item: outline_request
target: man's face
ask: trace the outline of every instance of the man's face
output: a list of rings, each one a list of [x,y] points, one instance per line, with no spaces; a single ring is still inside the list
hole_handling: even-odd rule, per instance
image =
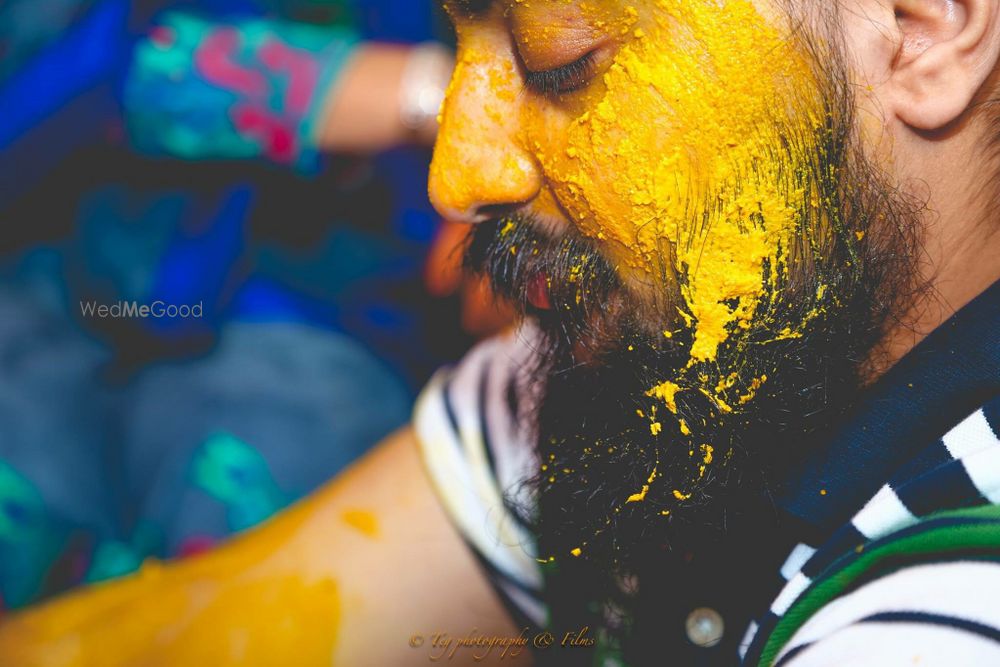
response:
[[[431,196],[445,215],[474,221],[513,209],[532,214],[554,235],[572,226],[592,240],[632,290],[647,300],[669,303],[675,314],[662,333],[667,337],[686,325],[694,328],[691,362],[711,361],[732,327],[746,327],[763,294],[762,270],[786,265],[806,207],[819,207],[815,192],[801,176],[814,144],[788,140],[809,135],[826,121],[812,66],[790,35],[787,17],[748,0],[648,0],[637,2],[538,0],[527,2],[499,0],[477,14],[469,14],[458,1],[448,6],[460,36],[458,64],[442,117],[442,128],[431,173]]]
[[[724,523],[730,531],[744,513],[753,522],[787,469],[847,407],[859,388],[861,368],[912,277],[915,217],[889,177],[860,149],[853,85],[838,37],[835,8],[824,4],[799,17],[759,0],[644,0],[637,2],[545,0],[451,0],[447,7],[458,31],[459,54],[431,170],[430,195],[444,216],[474,224],[468,263],[489,275],[499,292],[519,303],[545,334],[536,375],[544,384],[534,423],[540,469],[531,483],[538,501],[525,518],[534,523],[543,553],[573,563],[588,561],[603,571],[628,571],[647,554],[704,539],[703,528]]]

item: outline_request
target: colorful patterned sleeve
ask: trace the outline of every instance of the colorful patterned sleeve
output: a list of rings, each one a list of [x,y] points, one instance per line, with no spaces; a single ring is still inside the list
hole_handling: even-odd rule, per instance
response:
[[[318,168],[318,139],[325,97],[357,43],[357,35],[345,28],[316,26],[256,18],[219,24],[189,14],[171,13],[163,16],[138,44],[123,90],[126,123],[133,145],[142,152],[169,155],[185,159],[241,159],[261,157],[308,172]]]

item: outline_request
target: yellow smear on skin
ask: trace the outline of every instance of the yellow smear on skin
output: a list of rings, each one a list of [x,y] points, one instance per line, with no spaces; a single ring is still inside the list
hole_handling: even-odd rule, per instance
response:
[[[475,63],[473,52],[467,51],[459,53],[451,79],[445,93],[445,102],[442,106],[437,119],[440,127],[438,145],[435,150],[439,154],[447,140],[451,154],[459,153],[453,146],[474,138],[474,134],[480,127],[470,123],[471,127],[465,128],[463,123],[451,120],[451,114],[445,113],[448,103],[454,99],[457,90],[467,75],[466,71]],[[473,183],[459,177],[459,169],[444,168],[440,161],[431,164],[431,178],[438,177],[438,187],[445,187],[450,201],[471,202],[474,196],[472,191]]]
[[[677,393],[682,389],[704,392],[721,416],[741,408],[755,398],[758,383],[735,387],[728,368],[709,378],[702,366],[717,360],[719,348],[734,331],[747,329],[763,297],[763,278],[774,284],[799,224],[799,211],[818,199],[791,186],[792,175],[816,159],[814,151],[788,148],[787,136],[812,136],[825,122],[811,67],[784,26],[760,14],[751,0],[711,1],[651,0],[637,8],[567,1],[562,3],[517,2],[508,16],[524,57],[543,59],[550,45],[583,14],[593,31],[612,41],[603,43],[613,62],[601,62],[601,78],[584,92],[553,100],[525,92],[513,59],[497,58],[496,45],[472,31],[460,36],[460,53],[444,110],[431,176],[438,196],[460,208],[492,195],[499,201],[532,201],[534,211],[568,215],[584,234],[598,240],[625,278],[638,277],[645,284],[660,285],[679,319],[663,331],[668,340],[688,329],[694,334],[688,368],[697,365],[698,378],[684,372],[646,392],[677,416]],[[780,332],[774,340],[802,336],[799,326]],[[651,414],[651,434],[657,435],[662,426]],[[690,435],[689,425],[680,419],[680,433]]]
[[[134,575],[86,588],[6,618],[0,629],[0,663],[7,665],[59,665],[67,667],[88,667],[92,665],[142,665],[146,667],[173,667],[183,665],[212,665],[218,667],[263,667],[286,664],[292,654],[297,664],[333,665],[343,607],[341,588],[320,558],[329,558],[330,547],[322,529],[335,517],[325,513],[324,500],[332,491],[324,491],[285,512],[260,528],[231,541],[209,553],[168,564],[149,559]]]
[[[377,538],[379,533],[378,523],[375,516],[372,512],[363,510],[348,510],[343,513],[342,518],[349,525],[367,537],[372,538]]]
[[[386,502],[398,494],[380,472],[387,456],[397,456],[391,443],[387,452],[382,446],[313,493],[268,520],[204,554],[166,563],[149,560],[135,574],[79,589],[30,608],[5,615],[0,624],[0,665],[24,667],[269,667],[289,665],[323,665],[329,667],[357,664],[346,655],[362,646],[356,641],[366,610],[379,602],[355,574],[365,569],[363,547],[371,545],[355,536],[343,519],[345,511],[365,507],[349,501],[364,490]],[[380,515],[380,532],[385,535],[399,527]],[[358,546],[357,565],[337,555]],[[397,492],[405,502],[406,490]]]

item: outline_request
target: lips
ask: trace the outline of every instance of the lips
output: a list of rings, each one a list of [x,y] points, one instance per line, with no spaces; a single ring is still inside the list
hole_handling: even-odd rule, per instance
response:
[[[527,285],[526,296],[528,302],[534,307],[540,310],[551,310],[552,307],[549,294],[548,279],[548,275],[543,271],[535,274],[531,277]]]

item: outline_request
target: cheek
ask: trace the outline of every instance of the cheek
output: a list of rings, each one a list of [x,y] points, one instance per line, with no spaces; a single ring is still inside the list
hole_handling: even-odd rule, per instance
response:
[[[809,66],[795,50],[746,0],[732,0],[723,7],[679,0],[660,0],[656,22],[637,29],[628,44],[621,48],[602,81],[602,94],[578,117],[568,119],[535,144],[545,173],[559,201],[583,233],[601,241],[629,273],[686,275],[683,298],[698,328],[693,356],[709,359],[732,325],[746,326],[761,292],[763,268],[795,231],[805,194],[787,174],[800,172],[814,146],[803,146],[797,155],[787,144],[789,135],[807,142],[820,116]]]
[[[607,244],[612,252],[619,254],[626,250],[635,248],[636,222],[644,213],[639,175],[644,171],[657,168],[656,149],[662,142],[662,135],[644,131],[639,119],[622,110],[616,112],[606,98],[595,110],[575,119],[549,119],[545,124],[550,133],[546,140],[535,142],[536,156],[542,166],[553,193],[575,224],[584,234]],[[654,104],[643,104],[650,119],[663,111]],[[611,121],[606,126],[593,122],[598,114]],[[637,95],[630,95],[634,106],[641,106]],[[558,136],[552,136],[555,127],[559,127]]]
[[[574,114],[558,109],[533,109],[526,112],[524,143],[534,154],[559,205],[582,233],[601,242],[607,253],[628,273],[643,272],[656,263],[662,245],[656,242],[656,225],[643,227],[642,221],[650,219],[656,194],[650,190],[650,174],[657,170],[676,170],[661,159],[670,141],[670,111],[661,97],[647,86],[634,83],[625,76],[610,72],[606,75],[602,92],[583,105],[588,111]]]
[[[641,82],[632,81],[623,68],[626,58],[634,58],[634,48],[628,45],[637,22],[629,21],[629,38],[619,51],[610,67],[583,97],[564,104],[534,104],[525,106],[524,143],[542,167],[548,185],[562,209],[582,233],[601,242],[608,255],[628,269],[648,266],[652,258],[648,252],[636,252],[637,220],[649,212],[643,208],[640,176],[656,166],[657,158],[669,139],[666,129],[669,110],[659,95]]]
[[[566,135],[566,146],[553,168],[568,209],[583,233],[607,243],[632,271],[650,271],[662,263],[663,243],[664,231],[658,221],[678,205],[676,190],[663,185],[675,182],[680,170],[674,158],[666,157],[675,138],[675,116],[661,95],[645,81],[632,79],[622,63],[639,62],[641,57],[630,47],[623,52],[606,78],[606,94],[592,109],[569,125]]]

